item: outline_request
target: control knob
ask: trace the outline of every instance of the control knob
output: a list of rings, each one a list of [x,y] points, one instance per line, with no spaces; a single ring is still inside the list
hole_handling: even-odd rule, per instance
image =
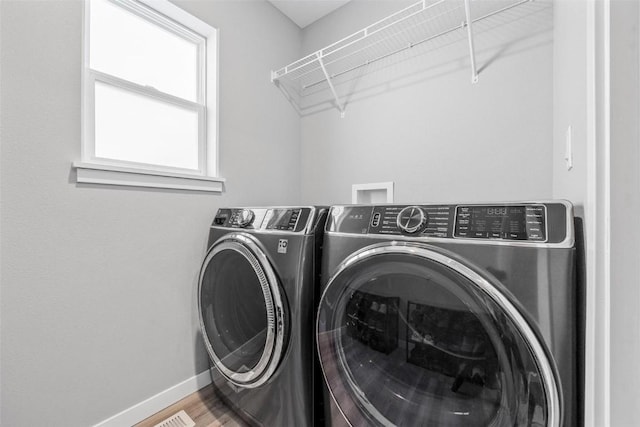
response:
[[[253,221],[255,217],[255,215],[253,211],[248,209],[243,209],[237,213],[237,225],[242,228],[249,226]]]
[[[404,232],[411,234],[417,233],[423,229],[427,222],[427,216],[423,209],[417,206],[409,206],[402,209],[397,216],[397,226]]]

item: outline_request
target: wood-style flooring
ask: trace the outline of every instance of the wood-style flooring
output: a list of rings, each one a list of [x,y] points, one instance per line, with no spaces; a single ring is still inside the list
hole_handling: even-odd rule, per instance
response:
[[[211,385],[210,385],[190,395],[150,417],[135,425],[134,427],[152,427],[180,411],[184,410],[196,424],[196,427],[248,427],[246,423],[244,422],[222,402],[216,396]]]

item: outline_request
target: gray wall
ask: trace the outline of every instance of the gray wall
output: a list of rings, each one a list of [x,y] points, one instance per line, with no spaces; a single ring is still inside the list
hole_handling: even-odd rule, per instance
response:
[[[179,5],[220,30],[220,143],[221,173],[227,180],[224,196],[187,192],[76,185],[70,162],[80,160],[80,83],[82,2],[78,1],[5,1],[0,2],[2,147],[1,170],[1,367],[1,426],[84,426],[97,423],[206,369],[207,363],[198,335],[195,302],[196,277],[205,249],[208,226],[217,207],[226,205],[298,203],[300,188],[295,177],[299,176],[299,118],[269,80],[270,68],[298,55],[300,48],[300,30],[265,1],[175,1]]]
[[[570,0],[559,0],[554,3],[554,39],[553,56],[554,76],[553,85],[554,139],[553,160],[553,195],[557,198],[565,198],[572,201],[582,212],[585,203],[587,190],[587,27],[587,10],[588,6],[586,2]],[[573,168],[567,171],[565,160],[565,137],[568,126],[572,126]]]
[[[345,118],[341,119],[336,109],[331,108],[327,91],[315,93],[307,105],[303,105],[302,136],[302,201],[308,203],[351,202],[351,183],[395,181],[395,201],[443,201],[512,200],[550,198],[552,193],[553,141],[553,15],[551,2],[541,1],[526,4],[474,26],[478,66],[481,70],[479,84],[471,84],[466,32],[460,31],[390,60],[382,61],[371,66],[371,74],[356,72],[354,77],[336,83],[347,102]],[[355,0],[303,30],[303,53],[310,53],[383,17],[408,2]]]

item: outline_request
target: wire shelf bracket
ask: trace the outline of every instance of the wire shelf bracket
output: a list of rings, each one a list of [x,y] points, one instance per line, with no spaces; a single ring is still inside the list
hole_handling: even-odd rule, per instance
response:
[[[344,38],[271,73],[271,82],[280,88],[291,104],[295,106],[293,93],[302,99],[308,90],[324,83],[328,86],[341,117],[345,117],[346,101],[341,100],[334,83],[336,78],[380,60],[461,29],[466,29],[471,71],[471,82],[475,84],[479,81],[479,73],[476,62],[474,41],[473,24],[479,21],[534,0],[516,0],[504,7],[489,12],[476,18],[472,18],[471,0],[462,0],[462,7],[459,0],[421,0],[370,25]],[[463,20],[456,23],[444,18],[453,16],[454,12]],[[409,40],[398,41],[400,36],[412,38]],[[416,28],[423,28],[418,35]],[[296,106],[297,111],[301,113],[301,108]],[[380,45],[385,47],[380,53]]]
[[[323,59],[320,55],[320,53],[317,53],[318,58],[318,62],[322,70],[328,84],[335,99],[335,102],[338,109],[342,119],[345,115],[344,105],[340,103],[340,99],[331,80],[331,78],[328,73]]]
[[[472,26],[473,26],[473,22],[471,18],[470,4],[470,0],[464,0],[466,23],[469,48],[471,70],[472,76],[471,80],[474,84],[478,82],[479,78],[478,73],[476,66],[475,55],[474,42]]]

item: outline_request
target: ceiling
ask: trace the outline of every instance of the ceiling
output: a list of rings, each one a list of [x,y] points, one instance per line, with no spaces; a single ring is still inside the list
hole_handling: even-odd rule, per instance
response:
[[[340,7],[349,2],[351,0],[267,0],[271,3],[301,28],[303,28]]]

